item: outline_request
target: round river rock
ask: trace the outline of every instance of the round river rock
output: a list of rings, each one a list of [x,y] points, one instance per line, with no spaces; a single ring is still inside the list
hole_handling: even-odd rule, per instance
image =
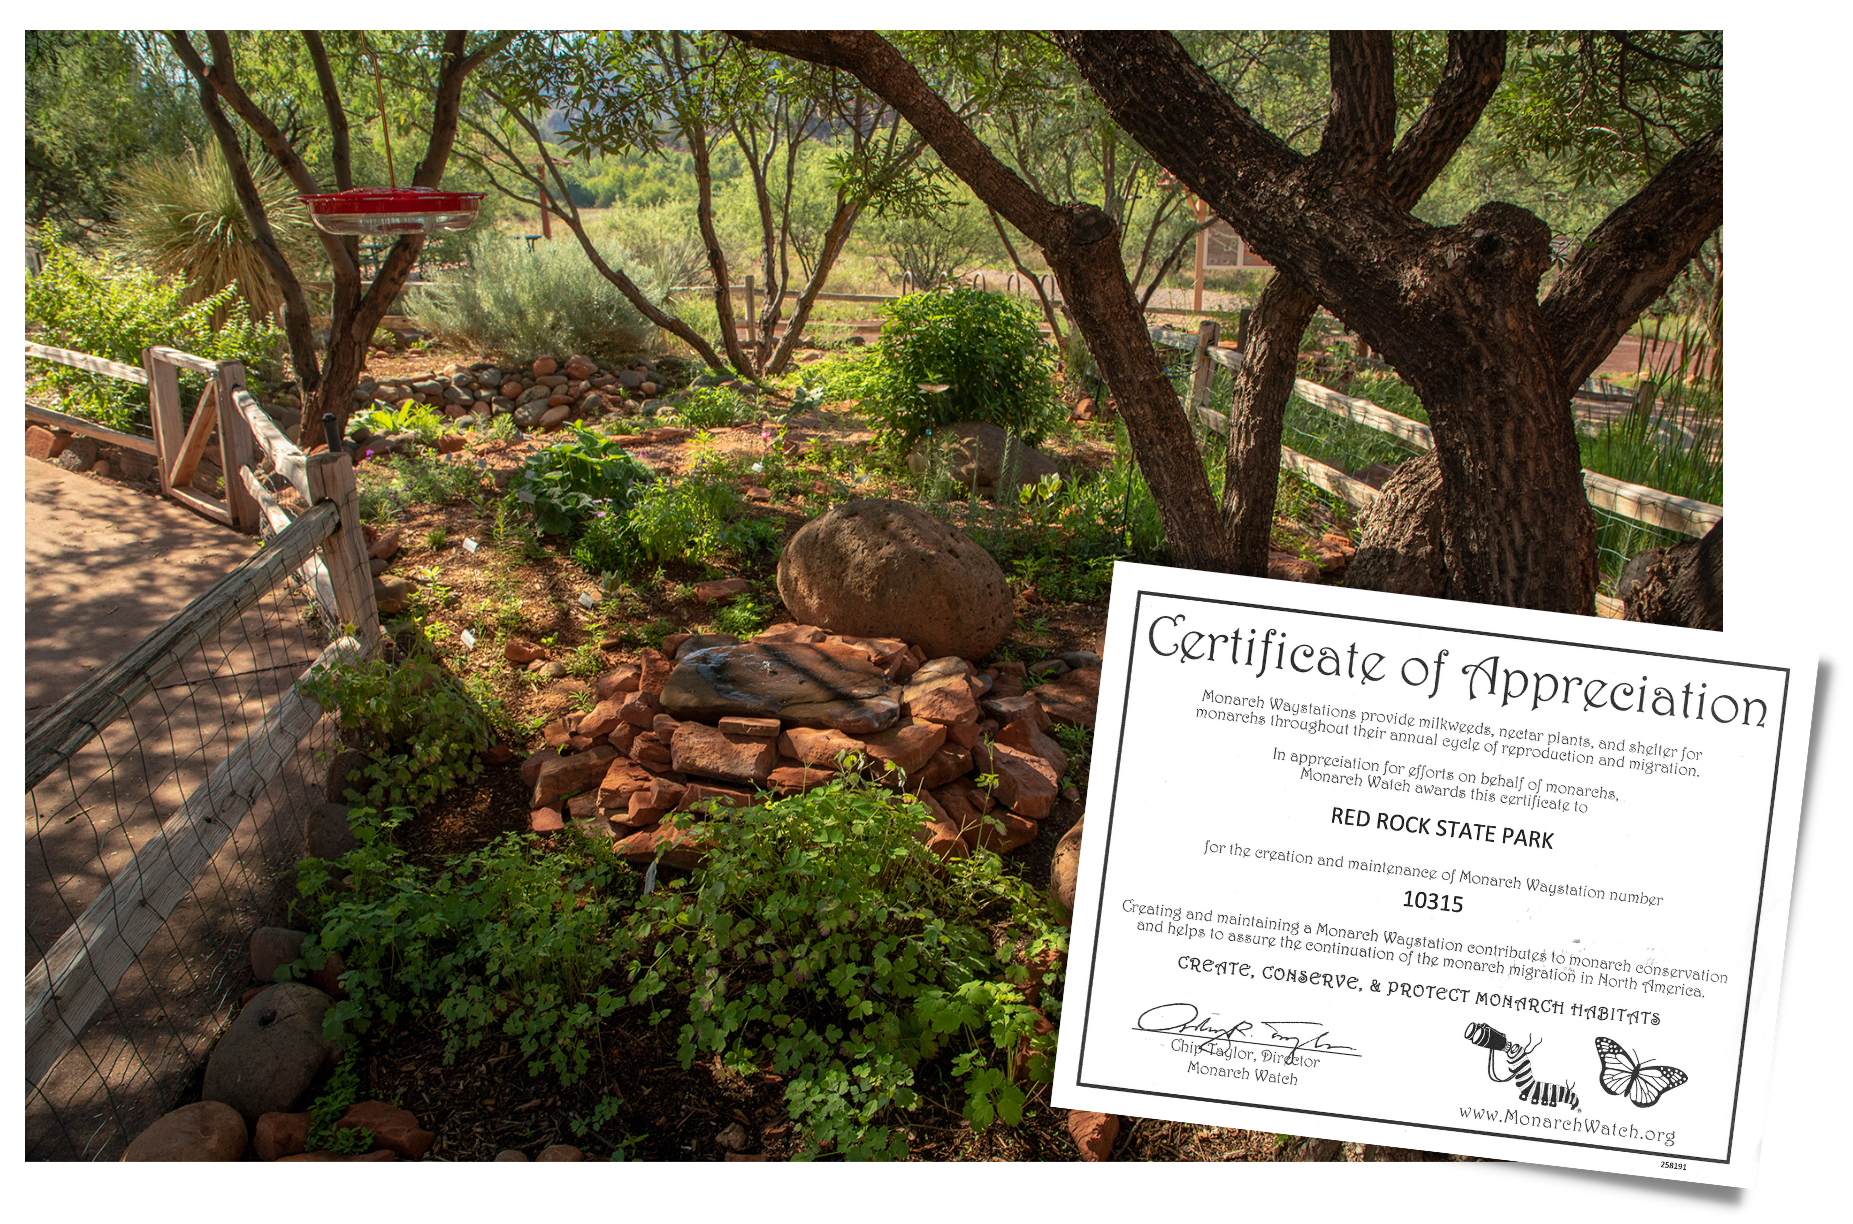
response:
[[[993,558],[967,536],[910,504],[886,499],[864,499],[844,504],[804,526],[787,545],[778,565],[778,591],[795,619],[841,634],[898,638],[919,646],[929,658],[952,655],[974,660],[990,653],[1006,638],[1014,619],[1013,601],[1004,573]]]

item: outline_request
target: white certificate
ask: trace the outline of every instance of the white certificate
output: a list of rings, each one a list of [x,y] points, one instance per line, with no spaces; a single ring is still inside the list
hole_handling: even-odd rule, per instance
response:
[[[1053,1101],[1060,1106],[1730,1185],[1753,1181],[1773,1033],[1814,683],[1814,656],[1725,635],[1121,563],[1115,569]]]

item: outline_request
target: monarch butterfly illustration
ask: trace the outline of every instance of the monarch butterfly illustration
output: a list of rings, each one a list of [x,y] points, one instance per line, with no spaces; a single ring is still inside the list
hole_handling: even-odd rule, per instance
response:
[[[1594,1041],[1601,1064],[1599,1079],[1604,1090],[1612,1095],[1624,1095],[1635,1107],[1646,1108],[1655,1104],[1664,1093],[1687,1082],[1689,1078],[1685,1072],[1677,1068],[1663,1065],[1646,1066],[1617,1042],[1599,1035]]]
[[[1522,1102],[1554,1108],[1561,1103],[1573,1110],[1580,1110],[1580,1102],[1572,1084],[1545,1083],[1534,1078],[1529,1057],[1541,1039],[1522,1046],[1510,1040],[1502,1033],[1482,1023],[1475,1023],[1468,1026],[1464,1036],[1470,1043],[1488,1050],[1488,1077],[1495,1082],[1515,1082]],[[1497,1074],[1494,1056],[1499,1050],[1506,1054],[1508,1073],[1504,1078]]]

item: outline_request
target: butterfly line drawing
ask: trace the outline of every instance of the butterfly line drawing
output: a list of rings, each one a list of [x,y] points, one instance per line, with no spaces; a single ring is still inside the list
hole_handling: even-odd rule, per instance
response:
[[[1501,1032],[1483,1023],[1469,1024],[1463,1036],[1471,1043],[1488,1050],[1488,1078],[1497,1083],[1515,1082],[1521,1100],[1529,1104],[1553,1107],[1562,1104],[1575,1111],[1580,1111],[1580,1102],[1572,1084],[1547,1083],[1534,1078],[1529,1055],[1541,1043],[1541,1039],[1534,1039],[1528,1044],[1521,1044],[1508,1038]],[[1497,1073],[1495,1055],[1501,1052],[1506,1056],[1508,1074],[1502,1077]]]
[[[1653,1107],[1664,1093],[1688,1082],[1688,1075],[1678,1068],[1662,1065],[1647,1066],[1618,1043],[1606,1037],[1597,1036],[1595,1045],[1601,1064],[1599,1079],[1604,1090],[1610,1094],[1624,1096],[1637,1108]]]

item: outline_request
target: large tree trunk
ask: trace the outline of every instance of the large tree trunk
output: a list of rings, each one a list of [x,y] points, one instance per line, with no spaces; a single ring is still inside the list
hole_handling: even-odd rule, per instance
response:
[[[1344,138],[1310,158],[1296,154],[1229,99],[1168,34],[1078,32],[1057,37],[1123,128],[1242,233],[1256,249],[1352,326],[1411,383],[1429,411],[1438,454],[1446,561],[1459,598],[1589,614],[1596,584],[1593,521],[1584,498],[1568,400],[1575,386],[1691,256],[1721,216],[1721,135],[1674,158],[1638,196],[1612,214],[1542,304],[1536,294],[1548,253],[1549,228],[1525,210],[1499,203],[1480,208],[1455,227],[1429,227],[1409,214],[1383,156],[1395,112],[1386,59],[1361,42],[1358,56],[1334,60],[1335,125],[1344,120]]]

